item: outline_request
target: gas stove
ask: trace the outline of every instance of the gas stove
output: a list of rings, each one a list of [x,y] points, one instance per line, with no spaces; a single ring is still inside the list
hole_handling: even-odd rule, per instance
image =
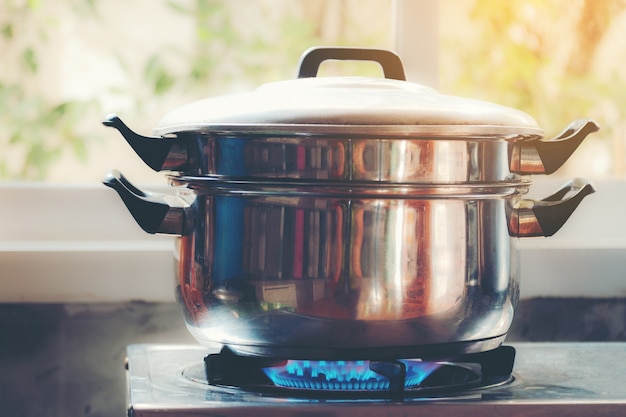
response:
[[[128,408],[130,417],[169,416],[256,416],[373,416],[534,416],[609,416],[626,415],[626,343],[516,343],[498,350],[499,366],[493,367],[483,355],[468,355],[457,362],[439,361],[436,366],[419,361],[399,361],[367,363],[360,361],[340,364],[351,373],[360,366],[390,376],[373,382],[366,378],[352,387],[313,385],[309,382],[283,382],[283,389],[269,389],[264,382],[265,377],[280,382],[276,375],[304,375],[315,382],[339,381],[343,379],[328,369],[329,363],[315,364],[319,368],[312,374],[308,361],[267,361],[261,375],[236,373],[244,384],[236,388],[222,372],[223,360],[214,360],[223,356],[199,346],[177,345],[130,345],[127,350]],[[411,387],[416,368],[427,368],[430,375],[452,372],[459,379],[457,370],[461,369],[463,384],[455,384],[449,389],[442,389],[435,383],[426,383],[428,379],[442,380],[421,374]],[[407,386],[394,387],[394,376],[399,370]],[[504,376],[502,370],[514,356],[513,372]],[[372,395],[363,395],[364,390],[372,391]],[[483,383],[476,383],[476,374]]]

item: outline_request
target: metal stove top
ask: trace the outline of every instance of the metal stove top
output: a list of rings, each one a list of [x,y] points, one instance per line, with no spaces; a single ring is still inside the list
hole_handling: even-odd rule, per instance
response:
[[[512,382],[499,386],[472,390],[442,398],[413,398],[362,400],[312,399],[279,397],[227,388],[211,386],[199,380],[194,380],[182,374],[198,374],[203,365],[203,358],[211,352],[199,346],[163,345],[132,345],[128,347],[128,393],[129,417],[167,416],[242,416],[266,417],[293,416],[356,416],[360,417],[389,416],[427,416],[431,417],[478,416],[561,416],[609,416],[626,415],[626,343],[512,343],[517,351]]]

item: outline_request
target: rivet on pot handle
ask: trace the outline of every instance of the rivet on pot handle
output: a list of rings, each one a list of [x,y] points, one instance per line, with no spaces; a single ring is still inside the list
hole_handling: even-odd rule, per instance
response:
[[[589,119],[580,119],[571,123],[561,134],[554,138],[546,140],[522,141],[513,142],[510,158],[510,172],[518,174],[550,174],[554,172],[562,166],[585,138],[588,135],[599,130],[599,126],[593,121]]]
[[[334,47],[311,47],[302,54],[298,67],[298,78],[309,78],[316,77],[319,67],[323,61],[330,60],[344,60],[371,61],[379,63],[383,70],[385,78],[400,80],[406,80],[404,69],[402,62],[398,55],[388,50],[364,48]]]
[[[141,159],[151,168],[156,171],[171,170],[182,170],[187,166],[188,160],[188,153],[181,141],[175,138],[155,137],[142,136],[132,131],[115,113],[107,116],[102,123],[106,126],[112,127],[118,130]]]
[[[529,200],[521,200],[516,206],[512,208],[508,216],[509,234],[514,237],[552,236],[562,227],[580,203],[586,196],[595,192],[593,187],[586,179],[574,179],[552,195],[539,201]]]
[[[152,234],[157,233],[183,235],[185,231],[185,208],[187,205],[180,199],[175,197],[154,193],[147,193],[140,190],[132,184],[117,170],[113,170],[103,181],[104,185],[111,187],[117,192],[132,215],[141,228],[145,231]]]

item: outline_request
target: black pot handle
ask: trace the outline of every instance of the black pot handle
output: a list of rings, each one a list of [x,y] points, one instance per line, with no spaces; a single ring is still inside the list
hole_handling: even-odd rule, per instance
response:
[[[182,142],[175,138],[153,137],[143,136],[134,132],[115,114],[109,114],[102,123],[106,126],[114,128],[118,130],[136,153],[149,167],[156,171],[171,170],[184,170],[188,162],[188,154]]]
[[[582,142],[589,134],[599,130],[599,126],[593,121],[589,119],[580,119],[573,122],[557,136],[553,138],[529,141],[519,141],[514,143],[510,151],[510,172],[524,175],[531,174],[551,174],[560,168],[568,159]]]
[[[574,179],[553,194],[539,201],[527,200],[521,200],[508,214],[509,234],[514,237],[552,236],[562,227],[585,197],[595,192],[594,188],[586,179]]]
[[[168,201],[168,197],[164,195],[153,193],[148,193],[140,190],[131,183],[117,170],[113,170],[107,175],[103,181],[104,185],[113,188],[119,195],[135,220],[143,230],[151,234],[158,233],[184,235],[185,217],[184,204],[172,198],[172,201]]]
[[[373,61],[379,63],[382,67],[385,78],[401,80],[406,80],[405,74],[402,62],[398,55],[388,50],[364,48],[332,47],[314,47],[305,51],[301,57],[298,66],[298,78],[309,78],[316,77],[320,66],[323,61],[330,60],[342,60]]]

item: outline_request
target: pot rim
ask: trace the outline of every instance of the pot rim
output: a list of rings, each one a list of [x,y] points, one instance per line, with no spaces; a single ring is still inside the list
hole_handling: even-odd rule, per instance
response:
[[[199,122],[175,125],[154,129],[155,134],[163,137],[185,133],[191,133],[204,134],[212,136],[249,136],[253,135],[272,136],[306,136],[325,137],[356,136],[360,139],[454,139],[466,141],[477,140],[490,140],[499,139],[508,141],[540,139],[544,136],[543,129],[537,128],[512,126],[459,124],[459,125],[358,125],[332,124],[280,124],[276,123],[256,124],[249,123],[217,124]]]
[[[307,181],[280,178],[276,179],[264,179],[257,181],[247,179],[227,178],[208,176],[185,176],[169,176],[170,185],[178,189],[190,189],[195,191],[222,194],[294,197],[320,197],[353,198],[361,197],[383,199],[442,199],[484,199],[501,198],[526,194],[532,181],[527,178],[507,181],[475,183],[403,183],[381,182],[348,182],[315,180]]]

